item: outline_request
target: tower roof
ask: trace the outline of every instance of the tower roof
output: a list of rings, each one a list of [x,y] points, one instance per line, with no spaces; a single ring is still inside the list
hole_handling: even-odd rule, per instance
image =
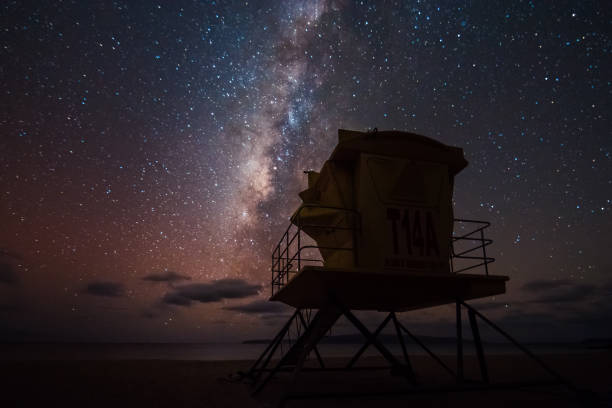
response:
[[[456,174],[468,165],[463,155],[463,149],[453,146],[449,146],[430,138],[409,132],[395,131],[363,132],[338,129],[338,144],[331,155],[330,160],[356,160],[361,152],[365,152],[369,154],[378,154],[386,156],[394,156],[417,160],[444,163],[448,165],[452,175]]]

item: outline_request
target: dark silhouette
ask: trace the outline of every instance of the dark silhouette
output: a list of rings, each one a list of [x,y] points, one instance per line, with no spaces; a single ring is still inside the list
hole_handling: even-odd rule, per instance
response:
[[[507,276],[490,275],[488,265],[495,260],[486,253],[492,241],[484,236],[489,222],[454,218],[452,202],[454,176],[467,166],[462,150],[416,134],[395,131],[367,133],[339,130],[339,142],[320,172],[308,171],[308,189],[300,193],[303,202],[291,218],[291,223],[272,252],[272,300],[294,307],[295,311],[248,372],[240,374],[239,378],[251,381],[255,396],[264,390],[272,378],[285,371],[292,371],[294,380],[304,371],[331,369],[317,347],[342,315],[363,335],[365,343],[344,366],[332,369],[355,370],[367,347],[374,347],[388,364],[391,374],[408,381],[401,389],[383,391],[360,386],[349,395],[372,395],[475,390],[500,388],[550,385],[551,381],[523,381],[519,384],[494,382],[489,373],[478,322],[483,323],[517,347],[553,378],[552,382],[578,394],[576,388],[503,330],[465,301],[504,293]],[[454,368],[434,352],[398,319],[397,312],[455,303],[456,339],[456,363]],[[407,340],[417,344],[439,365],[452,382],[443,385],[424,384],[414,369],[406,345]],[[469,319],[470,342],[476,353],[480,378],[475,382],[467,380],[464,357],[464,311]],[[337,389],[303,390],[294,382],[283,400],[345,395]],[[354,313],[354,309],[386,312],[386,316],[372,333]],[[386,347],[390,335],[380,336],[387,326],[393,328],[395,339],[401,346],[402,355],[399,359]],[[307,363],[311,354],[316,362],[316,368]],[[271,360],[279,349],[283,350],[274,364]]]

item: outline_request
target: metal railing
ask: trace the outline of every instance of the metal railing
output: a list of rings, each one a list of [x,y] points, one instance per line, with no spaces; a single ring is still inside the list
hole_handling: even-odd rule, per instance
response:
[[[485,274],[489,276],[488,265],[496,260],[486,254],[486,247],[492,244],[492,240],[485,237],[484,230],[490,226],[490,222],[465,219],[454,219],[454,223],[459,224],[457,227],[453,228],[453,234],[451,241],[451,260],[450,264],[452,272],[458,273],[484,266]],[[468,232],[460,231],[456,230],[465,230],[468,229]],[[457,262],[456,260],[462,260]]]
[[[272,278],[271,282],[272,288],[272,295],[287,283],[292,276],[301,270],[303,266],[315,264],[323,265],[323,259],[320,251],[351,251],[356,262],[356,234],[359,229],[360,223],[359,213],[355,210],[339,207],[305,204],[300,207],[296,213],[292,216],[290,224],[272,252]],[[304,233],[304,229],[321,229],[328,233],[340,231],[350,231],[352,235],[352,243],[350,247],[319,246],[311,237]],[[311,223],[303,219],[302,214],[307,209],[315,209],[336,211],[344,216],[336,225],[323,225]]]
[[[357,234],[360,230],[360,214],[354,210],[338,207],[314,205],[302,205],[292,217],[290,224],[282,236],[272,253],[271,282],[272,296],[306,265],[324,265],[324,260],[320,251],[352,251],[354,265],[358,265],[358,254],[356,250]],[[452,273],[458,273],[478,268],[484,266],[485,275],[489,276],[488,265],[496,260],[486,254],[486,247],[492,244],[492,240],[485,237],[484,230],[490,226],[490,222],[464,219],[454,219],[455,227],[450,240],[450,268]],[[305,234],[304,229],[322,229],[329,233],[345,230],[352,233],[352,243],[350,247],[342,246],[337,247],[329,246],[320,246],[309,236]],[[303,219],[302,214],[307,209],[316,209],[336,211],[344,215],[336,225],[324,225],[309,223]]]

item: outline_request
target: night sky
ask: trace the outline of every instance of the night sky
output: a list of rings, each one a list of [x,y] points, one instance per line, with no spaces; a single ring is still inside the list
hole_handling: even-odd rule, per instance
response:
[[[0,341],[233,341],[270,336],[288,310],[264,302],[269,295],[271,251],[300,201],[296,193],[306,187],[305,169],[319,169],[337,142],[337,128],[412,131],[464,149],[469,165],[455,181],[455,216],[492,221],[490,254],[498,259],[490,272],[509,275],[508,294],[479,302],[484,312],[522,339],[576,340],[612,335],[612,157],[612,102],[612,16],[603,1],[371,1],[231,1],[114,2],[106,1],[23,2],[3,1],[0,12]],[[448,307],[403,315],[402,321],[424,334],[433,334],[453,316]]]

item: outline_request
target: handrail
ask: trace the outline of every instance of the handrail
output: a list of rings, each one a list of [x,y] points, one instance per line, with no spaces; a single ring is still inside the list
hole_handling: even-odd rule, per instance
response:
[[[312,250],[352,251],[356,266],[358,254],[356,250],[357,234],[361,227],[360,213],[356,210],[340,207],[311,204],[303,204],[290,218],[290,223],[282,235],[272,252],[271,279],[272,295],[289,282],[292,274],[298,273],[302,268],[303,263],[324,263],[322,258],[313,257],[308,255],[303,256],[303,251]],[[486,254],[486,247],[492,244],[493,240],[485,237],[484,232],[491,224],[486,221],[455,218],[453,222],[466,225],[473,224],[469,228],[469,232],[451,236],[449,240],[450,250],[450,268],[452,273],[458,273],[478,268],[484,266],[485,275],[489,276],[488,265],[496,260]],[[352,231],[353,238],[351,247],[336,247],[322,246],[303,241],[302,236],[304,229],[320,228],[332,231]],[[325,209],[347,213],[336,225],[323,225],[304,222],[302,212],[308,208]],[[459,249],[455,246],[462,242],[476,244],[467,248]],[[464,260],[458,269],[455,260]]]
[[[323,263],[323,259],[314,259],[310,257],[304,258],[302,252],[310,249],[319,250],[331,250],[354,251],[356,239],[355,235],[360,225],[359,212],[348,208],[332,206],[311,204],[303,204],[290,218],[290,224],[282,235],[276,246],[272,252],[272,276],[271,283],[273,296],[275,292],[275,287],[279,288],[283,286],[288,282],[291,273],[297,273],[301,268],[303,262],[316,262]],[[317,228],[335,231],[353,231],[353,245],[350,247],[333,247],[314,245],[303,242],[302,235],[304,228],[312,229]],[[310,208],[324,209],[347,213],[346,219],[344,219],[336,225],[323,225],[311,223],[305,223],[302,217],[303,211]],[[297,264],[297,269],[293,270],[294,264]],[[292,251],[292,247],[297,247],[296,249]]]
[[[479,224],[482,225],[462,235],[458,236],[453,235],[451,238],[451,272],[458,273],[484,266],[485,271],[485,275],[489,276],[488,265],[496,260],[495,259],[486,255],[486,247],[492,244],[493,240],[484,237],[484,230],[491,225],[489,222],[476,220],[455,218],[454,222],[465,224]],[[458,241],[464,241],[479,242],[479,245],[463,250],[459,252],[455,252],[455,247],[454,243]],[[481,262],[463,267],[459,269],[455,269],[453,259],[480,260]],[[482,250],[482,256],[469,256],[465,255],[478,250]]]

